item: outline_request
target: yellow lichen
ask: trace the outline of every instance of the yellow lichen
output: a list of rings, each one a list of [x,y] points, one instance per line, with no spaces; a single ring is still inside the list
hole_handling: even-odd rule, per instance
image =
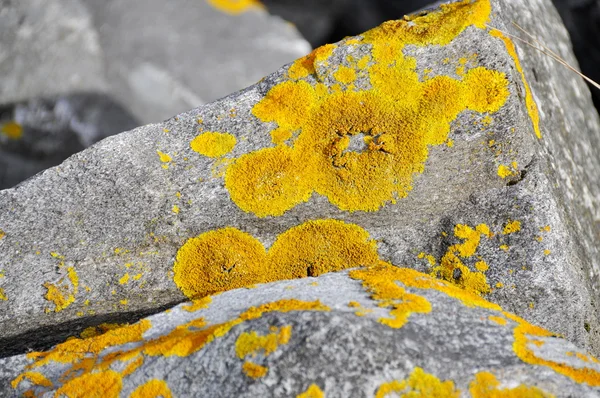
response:
[[[233,150],[236,144],[236,138],[232,134],[215,132],[206,132],[199,135],[191,141],[190,145],[191,149],[200,154],[208,157],[215,158],[221,157]]]
[[[238,15],[251,9],[262,8],[264,7],[259,0],[206,0],[208,4],[221,11],[228,14],[233,15]]]
[[[296,398],[325,398],[325,395],[323,391],[315,384],[311,384],[306,391],[302,393],[297,395]]]
[[[98,336],[107,332],[107,331],[121,328],[128,325],[127,324],[107,323],[103,323],[96,326],[91,326],[87,328],[80,334],[80,338],[85,339]]]
[[[207,296],[200,299],[194,300],[191,304],[182,306],[181,308],[186,311],[189,312],[193,312],[197,311],[201,309],[206,309],[212,301],[212,297],[211,296]]]
[[[554,396],[547,393],[537,388],[537,387],[521,385],[513,388],[500,388],[500,383],[492,373],[488,372],[480,372],[475,375],[475,380],[470,383],[469,390],[473,398],[550,398]]]
[[[118,398],[122,387],[122,380],[120,375],[116,372],[111,370],[95,373],[88,373],[76,378],[72,379],[56,390],[55,395],[57,397],[65,396],[69,398]]]
[[[236,353],[241,360],[248,355],[255,357],[257,353],[262,351],[265,356],[269,355],[277,349],[279,345],[287,344],[291,336],[291,326],[288,325],[272,333],[262,336],[253,331],[251,332],[243,332],[238,338],[235,345]]]
[[[521,222],[517,220],[509,220],[505,226],[504,225],[503,234],[505,235],[513,233],[518,232],[521,230]]]
[[[465,240],[462,243],[451,245],[441,259],[439,265],[433,269],[432,275],[438,276],[459,286],[471,292],[482,294],[490,292],[490,288],[485,273],[489,267],[482,259],[475,264],[475,270],[471,270],[461,259],[466,259],[474,256],[480,243],[481,237],[485,235],[488,239],[493,236],[487,225],[481,224],[473,228],[467,225],[459,224],[455,226],[454,234],[457,238]]]
[[[164,163],[168,163],[172,161],[172,157],[171,156],[158,150],[156,151],[159,157],[160,161]]]
[[[338,81],[345,84],[349,84],[353,83],[356,79],[356,70],[342,65],[338,69],[334,74],[334,78]]]
[[[55,306],[54,311],[58,312],[63,310],[72,304],[75,300],[75,295],[78,291],[78,277],[73,267],[68,267],[67,271],[68,271],[67,277],[61,278],[57,284],[46,282],[42,285],[47,289],[45,299],[52,302]]]
[[[413,173],[422,173],[429,147],[447,142],[451,122],[463,111],[495,112],[504,104],[509,94],[506,75],[480,67],[472,69],[460,80],[441,75],[421,83],[415,70],[416,59],[402,55],[402,49],[407,45],[446,44],[471,24],[482,28],[489,17],[490,5],[485,1],[464,1],[441,7],[441,11],[408,20],[389,22],[364,34],[364,41],[372,46],[373,65],[360,70],[369,76],[372,88],[365,90],[331,90],[324,83],[318,82],[312,85],[303,80],[288,80],[275,85],[251,111],[263,122],[277,122],[277,128],[271,133],[277,147],[258,150],[244,155],[227,169],[225,184],[233,201],[242,209],[262,217],[270,215],[277,216],[310,198],[313,192],[326,196],[332,204],[346,211],[374,211],[407,195],[412,188]],[[288,75],[296,79],[315,73],[315,53],[298,61],[288,70]],[[357,61],[353,59],[350,66],[322,72],[342,81],[350,83]],[[351,150],[351,140],[358,135],[368,136],[372,138],[364,150]],[[294,143],[285,143],[295,135]]]
[[[23,128],[20,124],[13,121],[2,124],[0,127],[0,134],[4,135],[10,139],[16,140],[21,138],[23,133]]]
[[[11,385],[13,389],[16,389],[20,382],[26,379],[34,385],[38,386],[47,387],[53,387],[53,384],[42,374],[38,372],[32,372],[28,371],[18,376],[16,379],[12,380]]]
[[[180,209],[179,206],[175,205],[172,206],[172,211],[174,214],[178,214],[180,213]]]
[[[8,298],[3,288],[0,288],[0,300],[5,301],[9,300],[8,299]]]
[[[295,80],[303,78],[315,73],[315,65],[319,62],[323,62],[330,57],[336,46],[331,44],[327,44],[314,50],[308,55],[297,60],[292,64],[288,70],[288,77]]]
[[[379,261],[376,244],[361,227],[330,219],[309,221],[288,230],[278,237],[267,254],[261,243],[250,235],[230,227],[207,232],[189,240],[178,251],[174,267],[174,281],[188,298],[198,298],[218,292],[267,282],[310,276],[316,276],[329,272],[355,267],[372,265]]]
[[[0,240],[6,236],[6,233],[2,230],[0,228]]]
[[[172,394],[167,384],[164,380],[152,379],[135,389],[131,394],[129,398],[172,398]]]
[[[497,174],[503,179],[509,177],[514,176],[518,176],[519,174],[518,166],[516,162],[512,162],[510,166],[502,165],[502,164],[498,166]]]
[[[375,396],[377,398],[384,398],[391,395],[407,398],[417,398],[421,397],[426,398],[460,398],[460,390],[456,390],[453,381],[442,381],[433,375],[425,372],[420,368],[416,367],[407,379],[400,381],[396,380],[382,384],[378,389]]]
[[[504,43],[508,53],[513,58],[517,71],[520,73],[525,90],[525,103],[529,115],[533,125],[534,131],[538,139],[541,139],[541,131],[539,125],[540,118],[538,109],[533,97],[532,92],[525,78],[525,75],[519,60],[514,44],[509,37],[506,36],[501,32],[495,29],[491,29],[490,35],[501,39]]]
[[[119,280],[119,284],[123,285],[128,283],[130,277],[129,273],[125,273]]]
[[[506,325],[507,323],[507,322],[506,318],[497,316],[495,316],[492,315],[487,318],[494,322],[500,325]]]

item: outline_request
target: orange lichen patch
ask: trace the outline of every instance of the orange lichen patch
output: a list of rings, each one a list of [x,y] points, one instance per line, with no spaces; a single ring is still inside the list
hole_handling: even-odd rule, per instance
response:
[[[172,398],[172,394],[167,384],[164,380],[152,379],[135,389],[131,394],[129,398]]]
[[[501,317],[492,315],[487,318],[494,322],[500,325],[506,325],[507,323],[507,322],[506,318]]]
[[[259,0],[206,0],[208,4],[221,11],[228,14],[234,15],[238,15],[251,9],[262,8],[264,7]]]
[[[390,395],[405,397],[420,397],[459,398],[460,394],[460,390],[456,390],[453,381],[442,381],[433,375],[425,372],[418,367],[413,370],[408,379],[400,381],[396,380],[382,384],[378,389],[375,396],[377,398],[384,398]]]
[[[465,240],[462,243],[451,245],[441,259],[439,266],[435,267],[432,272],[432,276],[438,276],[445,280],[449,281],[473,293],[482,294],[490,292],[490,287],[484,272],[490,267],[482,260],[476,263],[474,271],[465,265],[461,259],[474,256],[480,243],[481,237],[485,236],[489,238],[494,235],[490,231],[487,225],[481,224],[473,228],[467,225],[459,224],[455,226],[454,234],[457,238]]]
[[[194,312],[199,310],[208,308],[210,303],[212,302],[212,298],[211,296],[207,296],[200,299],[194,300],[193,300],[191,304],[182,306],[181,308],[186,311],[189,312]]]
[[[427,254],[423,252],[420,252],[417,257],[420,259],[424,259],[423,258],[427,259],[427,260],[431,266],[434,266],[436,264],[436,260],[434,256],[430,254]]]
[[[325,395],[323,391],[315,384],[311,384],[306,391],[302,393],[297,395],[296,398],[325,398]]]
[[[103,334],[110,330],[115,330],[127,326],[127,324],[109,323],[103,323],[96,326],[92,326],[87,328],[80,334],[80,338],[85,339],[98,336]]]
[[[122,387],[122,382],[121,377],[116,371],[108,370],[103,372],[82,374],[82,376],[72,379],[56,390],[55,395],[57,397],[65,396],[71,398],[118,398]]]
[[[362,280],[365,288],[370,292],[373,299],[379,301],[379,306],[388,308],[391,307],[390,314],[393,318],[381,318],[379,322],[393,328],[401,328],[408,320],[409,316],[413,313],[429,313],[431,310],[431,305],[428,300],[421,296],[409,293],[403,288],[396,283],[398,281],[396,268],[392,266],[382,265],[369,268],[351,271],[350,276],[355,279]]]
[[[505,235],[513,233],[518,232],[521,230],[521,222],[517,220],[509,220],[505,226],[504,225],[503,234]]]
[[[127,343],[141,341],[143,333],[150,328],[151,324],[149,320],[143,320],[139,323],[107,331],[103,334],[86,339],[71,338],[63,343],[59,344],[52,349],[46,352],[36,352],[28,353],[27,358],[36,360],[30,367],[34,368],[42,366],[52,362],[78,364],[91,355],[94,359],[106,348]]]
[[[54,311],[59,312],[71,305],[75,300],[75,295],[78,291],[78,277],[74,267],[67,267],[67,276],[60,279],[57,284],[46,282],[42,285],[47,289],[45,299],[52,302],[55,306]],[[52,310],[46,309],[46,313]]]
[[[13,121],[2,124],[0,127],[0,134],[4,135],[10,139],[16,140],[21,138],[23,133],[23,128],[20,124]]]
[[[20,382],[26,379],[34,385],[38,386],[47,387],[53,387],[53,384],[42,374],[38,372],[25,372],[17,377],[16,379],[12,380],[11,385],[13,389],[16,389]]]
[[[265,266],[267,262],[266,252],[262,244],[250,235],[234,228],[229,227],[207,232],[189,240],[180,248],[177,254],[174,267],[174,280],[177,285],[187,297],[192,298],[203,297],[218,292],[263,282],[265,278]]]
[[[5,301],[9,300],[8,299],[8,298],[3,288],[0,288],[0,300]]]
[[[0,240],[4,238],[6,235],[6,233],[2,230],[0,228]]]
[[[504,43],[508,53],[513,58],[517,71],[520,73],[526,94],[525,99],[526,106],[536,135],[538,139],[541,139],[541,133],[539,125],[540,118],[538,109],[533,97],[530,87],[526,80],[525,75],[518,57],[515,46],[511,39],[498,30],[492,28],[490,35],[501,39]]]
[[[174,282],[188,298],[196,298],[219,292],[261,283],[311,276],[317,276],[327,272],[337,271],[349,268],[376,264],[379,260],[375,241],[371,240],[365,230],[355,225],[336,220],[329,219],[308,221],[285,232],[278,237],[267,254],[261,243],[250,235],[230,227],[204,233],[187,241],[177,253],[174,269]]]
[[[144,357],[141,355],[137,355],[133,361],[131,361],[121,373],[123,377],[130,375],[138,369],[144,362]],[[121,357],[121,360],[125,361],[125,359]]]
[[[317,276],[329,272],[361,266],[375,265],[379,260],[376,242],[370,239],[368,232],[354,224],[345,223],[338,220],[328,219],[309,221],[290,229],[279,236],[273,244],[269,252],[269,256],[273,265],[272,267],[278,274],[275,280],[312,276]]]
[[[586,383],[591,386],[600,386],[600,372],[593,368],[583,367],[575,368],[565,363],[557,362],[538,357],[529,346],[531,344],[539,346],[543,345],[543,340],[538,339],[541,337],[557,337],[556,335],[540,327],[530,324],[523,319],[511,313],[503,312],[505,317],[518,323],[514,330],[514,337],[513,350],[518,357],[524,362],[533,365],[548,366],[556,372],[566,376],[578,383]],[[596,363],[595,357],[592,361]]]
[[[223,156],[233,150],[236,144],[236,138],[232,134],[215,132],[206,132],[199,135],[191,141],[190,146],[194,151],[202,155],[213,158],[217,158]]]
[[[245,374],[249,377],[256,379],[266,376],[268,372],[268,367],[262,366],[249,361],[247,361],[242,365],[242,369]]]
[[[473,398],[550,398],[554,396],[541,390],[536,387],[522,385],[512,388],[500,388],[500,383],[492,373],[488,372],[480,372],[475,375],[475,380],[470,383],[469,390]]]
[[[254,357],[260,352],[267,356],[274,352],[278,347],[279,345],[283,345],[288,343],[291,336],[291,324],[280,329],[275,328],[275,332],[262,336],[253,331],[241,333],[235,344],[236,353],[241,360],[248,355]]]
[[[238,159],[227,169],[225,177],[225,186],[228,190],[232,199],[242,210],[253,213],[260,217],[269,215],[280,216],[287,210],[300,203],[308,201],[312,193],[308,180],[304,174],[306,170],[299,167],[296,158],[298,154],[288,147],[281,145],[274,148],[265,148],[250,154],[244,155]]]
[[[356,70],[342,65],[338,69],[334,74],[334,78],[340,83],[349,84],[353,83],[356,79]]]
[[[364,35],[364,42],[372,46],[372,65],[358,71],[369,77],[372,88],[358,91],[325,85],[320,77],[314,85],[302,80],[285,81],[273,87],[253,109],[253,114],[263,122],[276,122],[278,127],[271,134],[278,147],[259,150],[244,155],[227,170],[226,186],[234,203],[244,210],[260,217],[271,215],[277,216],[310,198],[312,191],[326,196],[332,204],[345,211],[374,211],[407,195],[412,188],[413,173],[422,173],[430,146],[447,143],[451,123],[462,111],[495,112],[505,103],[508,96],[508,81],[503,73],[479,67],[472,69],[460,81],[446,76],[437,76],[424,82],[419,81],[414,58],[403,56],[402,49],[407,45],[447,44],[469,25],[483,27],[489,16],[490,6],[488,1],[464,1],[441,7],[442,11],[403,21],[388,22]],[[289,69],[288,75],[298,78],[314,72],[315,54],[298,61]],[[354,81],[357,61],[353,58],[349,66],[323,72],[342,82]],[[351,140],[356,135],[367,135],[370,139],[364,150],[352,150]],[[294,142],[286,143],[294,136]]]
[[[309,54],[295,61],[288,70],[288,78],[297,80],[306,77],[315,73],[315,67],[317,62],[323,62],[330,57],[336,47],[335,45],[327,44],[314,50]]]

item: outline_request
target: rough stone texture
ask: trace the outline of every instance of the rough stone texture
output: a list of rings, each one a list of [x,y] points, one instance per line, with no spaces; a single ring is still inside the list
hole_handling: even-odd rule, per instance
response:
[[[115,378],[122,381],[121,396],[128,397],[136,388],[153,379],[163,382],[174,396],[247,397],[296,397],[314,384],[328,397],[373,397],[385,383],[406,380],[418,368],[451,386],[444,394],[438,390],[439,397],[471,397],[478,398],[504,396],[539,397],[596,397],[599,393],[600,363],[570,342],[529,329],[526,323],[482,300],[468,296],[454,296],[459,289],[438,290],[409,287],[412,280],[428,281],[429,277],[417,273],[416,278],[398,277],[385,281],[400,291],[406,290],[414,303],[420,300],[430,303],[431,309],[426,313],[412,312],[414,308],[405,308],[407,322],[399,329],[382,323],[382,319],[394,319],[392,304],[380,306],[381,302],[372,299],[360,280],[351,279],[345,271],[309,278],[261,285],[253,289],[232,290],[214,297],[207,308],[190,311],[189,304],[182,304],[169,311],[146,318],[143,336],[118,342],[117,338],[128,334],[118,330],[82,342],[74,340],[54,349],[54,355],[64,352],[63,360],[42,364],[45,353],[36,359],[23,355],[0,360],[0,396],[20,396],[30,389],[36,394],[73,391],[117,397],[119,392],[100,382],[111,369]],[[241,342],[251,334],[276,337],[271,343],[259,342],[247,353],[238,348],[244,346]],[[246,375],[242,367],[247,361],[268,368],[265,377],[252,378]],[[16,379],[27,371],[42,374],[52,385],[37,385],[27,378]],[[293,310],[290,299],[310,303],[321,302],[320,310]],[[74,344],[85,344],[95,348],[84,356],[72,357],[68,350]],[[252,306],[263,312],[231,327],[222,326],[239,318]],[[487,372],[489,377],[482,386],[491,394],[473,394],[475,380]],[[98,377],[85,388],[77,382],[91,374]],[[530,355],[525,363],[520,345],[522,341]],[[434,389],[436,379],[426,379],[425,386]],[[219,325],[222,331],[213,340],[209,337]],[[281,331],[288,328],[287,338]],[[422,391],[425,397],[435,396]]]
[[[69,156],[108,136],[135,128],[139,123],[124,109],[109,97],[103,94],[80,93],[49,98],[37,98],[26,101],[1,105],[0,110],[0,127],[15,123],[20,132],[20,137],[10,137],[0,132],[0,189],[10,188],[29,177],[47,168],[59,164]]]
[[[463,260],[474,274],[477,260],[484,259],[490,267],[484,273],[492,290],[486,297],[532,322],[564,335],[584,348],[599,352],[597,307],[598,287],[598,169],[598,159],[594,154],[600,135],[598,119],[584,84],[557,64],[528,48],[518,49],[522,65],[539,108],[542,139],[536,138],[526,106],[523,82],[502,41],[471,25],[446,46],[406,46],[403,54],[416,57],[416,69],[420,77],[446,75],[459,80],[460,57],[472,57],[465,65],[467,70],[480,66],[506,73],[510,95],[491,123],[484,114],[465,110],[453,123],[449,136],[454,145],[431,146],[422,174],[415,174],[409,195],[374,212],[343,212],[318,193],[278,217],[259,217],[241,210],[231,199],[221,177],[228,160],[207,158],[191,150],[190,143],[200,131],[227,132],[237,137],[237,146],[225,157],[231,159],[271,145],[270,132],[277,124],[260,122],[250,111],[270,89],[287,78],[287,66],[252,87],[159,124],[150,125],[109,138],[19,186],[0,192],[0,228],[6,234],[0,241],[0,285],[8,299],[0,302],[0,352],[5,355],[55,342],[95,322],[133,318],[185,299],[173,281],[172,265],[178,249],[192,236],[226,226],[240,228],[270,248],[277,235],[309,219],[334,218],[364,227],[377,242],[381,259],[427,272],[436,272],[423,254],[431,254],[437,263],[461,241],[454,230],[456,226],[487,224],[495,236],[481,239],[475,254]],[[506,29],[506,22],[514,20],[546,41],[561,43],[561,55],[572,62],[567,36],[550,1],[538,0],[526,4],[494,1],[490,25]],[[357,59],[368,53],[370,46],[348,40],[339,44],[328,59],[314,62],[318,73],[308,76],[306,81],[334,86],[337,68],[352,55]],[[62,285],[75,300],[61,311],[46,298],[49,284]],[[498,166],[518,163],[514,175],[505,179],[498,177]],[[503,235],[503,231],[514,219],[520,221],[520,231]],[[140,279],[119,283],[125,273],[138,274]],[[355,87],[368,87],[369,81],[360,73]],[[69,281],[69,268],[78,273],[78,284]],[[452,278],[461,281],[461,272],[452,272]],[[399,85],[394,92],[407,89]]]
[[[99,45],[97,33],[93,26],[89,13],[79,0],[20,0],[16,1],[2,0],[0,4],[0,104],[78,91],[102,91],[107,87],[103,67],[102,51]]]
[[[174,115],[217,99],[254,83],[280,66],[308,53],[311,49],[293,26],[257,7],[250,7],[239,14],[233,15],[209,5],[206,0],[181,0],[165,2],[160,0],[120,0],[106,1],[84,0],[92,13],[106,61],[106,71],[111,91],[119,100],[128,105],[136,117],[144,123],[159,122]]]

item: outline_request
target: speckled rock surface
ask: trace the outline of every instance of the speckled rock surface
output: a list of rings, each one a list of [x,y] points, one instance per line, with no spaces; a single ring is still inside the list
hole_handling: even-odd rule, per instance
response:
[[[6,189],[47,168],[59,164],[71,155],[106,137],[135,128],[140,124],[119,104],[105,94],[79,93],[46,98],[34,98],[26,101],[4,104],[0,108],[0,189]]]
[[[92,15],[106,60],[106,71],[111,91],[119,100],[128,105],[136,117],[144,123],[160,122],[172,116],[217,99],[255,83],[266,74],[277,70],[280,66],[308,53],[311,48],[294,27],[277,17],[272,16],[251,1],[235,2],[216,0],[181,0],[165,2],[160,0],[121,0],[108,2],[91,0],[84,0]]]
[[[16,1],[2,0],[0,4],[0,104],[79,91],[101,91],[107,88],[104,71],[102,54],[97,35],[89,13],[80,0],[20,0]]]
[[[0,353],[7,355],[56,342],[92,324],[135,319],[185,299],[220,290],[369,264],[376,258],[436,275],[497,303],[533,323],[562,334],[586,350],[599,352],[597,307],[598,271],[598,159],[592,150],[598,146],[599,124],[585,85],[555,63],[528,49],[517,49],[521,61],[511,55],[512,44],[488,26],[502,28],[513,19],[546,41],[562,42],[563,56],[571,61],[566,34],[550,1],[519,2],[483,1],[458,3],[409,21],[392,22],[370,32],[318,50],[247,89],[171,119],[107,139],[17,187],[0,192],[0,289]],[[342,220],[352,226],[337,224],[330,219]],[[529,85],[522,81],[521,66]]]
[[[111,397],[183,396],[238,397],[296,397],[305,392],[324,393],[326,397],[384,397],[393,392],[412,392],[427,397],[470,397],[477,398],[507,396],[534,397],[594,397],[600,394],[600,362],[574,345],[538,328],[478,297],[414,271],[390,266],[376,269],[333,273],[314,278],[278,282],[249,289],[234,290],[191,304],[187,303],[124,328],[111,330],[101,336],[70,340],[46,352],[0,359],[0,396],[20,396],[29,390],[38,396],[81,394]],[[371,298],[378,294],[386,295],[378,300]]]

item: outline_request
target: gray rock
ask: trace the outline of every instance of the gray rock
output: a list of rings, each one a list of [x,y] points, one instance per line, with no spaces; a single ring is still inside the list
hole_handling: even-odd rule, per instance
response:
[[[384,397],[386,392],[421,392],[418,396],[461,397],[519,396],[526,397],[595,397],[599,395],[600,363],[586,352],[567,341],[530,324],[513,315],[499,310],[498,306],[420,273],[390,266],[375,269],[327,274],[320,277],[278,282],[249,289],[232,290],[197,303],[195,310],[189,302],[130,326],[85,339],[72,339],[44,353],[33,353],[0,360],[0,396],[21,396],[30,390],[38,396],[50,396],[73,393],[111,397],[172,396],[249,397],[294,397],[306,391],[322,391],[326,397]],[[371,298],[377,293],[387,292],[388,302]]]
[[[111,92],[122,102],[128,105],[136,117],[144,123],[158,122],[177,114],[217,99],[254,83],[280,66],[308,53],[311,47],[298,33],[294,27],[256,6],[250,6],[238,14],[231,14],[210,5],[208,1],[184,0],[170,1],[167,5],[161,0],[114,0],[109,2],[90,0],[84,0],[92,13],[106,60],[106,70]],[[229,3],[217,0],[212,3]]]
[[[51,96],[79,91],[102,91],[107,88],[103,66],[102,51],[89,13],[79,0],[1,0],[0,5],[0,104],[10,103],[37,97]]]
[[[102,139],[111,135],[135,128],[139,123],[120,105],[104,94],[92,93],[80,93],[47,98],[37,98],[26,101],[2,105],[0,109],[0,128],[4,129],[4,134],[0,134],[0,189],[9,188],[37,173],[49,167],[59,164],[68,157]],[[14,130],[12,134],[6,134],[10,129]]]
[[[600,136],[600,126],[585,85],[559,65],[528,48],[518,48],[522,66],[531,87],[531,97],[504,42],[481,28],[486,19],[485,0],[467,6],[446,8],[447,12],[470,12],[440,24],[444,27],[465,23],[464,28],[436,30],[439,14],[433,13],[430,27],[435,45],[392,46],[404,31],[422,20],[389,23],[378,30],[315,51],[312,58],[285,67],[250,88],[168,120],[107,139],[13,189],[0,191],[0,268],[4,275],[0,282],[6,300],[0,302],[0,353],[7,355],[57,342],[93,323],[135,318],[185,299],[180,288],[192,296],[277,279],[312,275],[364,264],[349,236],[366,232],[377,242],[377,254],[381,259],[437,275],[479,294],[534,323],[545,327],[594,352],[599,352],[597,307],[598,287],[598,159],[594,152]],[[543,39],[563,43],[561,55],[572,62],[566,32],[549,0],[523,3],[493,1],[490,25],[506,29],[506,22],[514,20]],[[358,225],[358,231],[298,226],[313,219],[335,219]],[[319,249],[310,254],[292,245],[283,255],[273,242],[287,232],[287,242],[305,242]],[[172,267],[178,251],[181,259],[192,252],[191,264],[204,261],[214,267]],[[256,240],[216,230],[228,226],[248,232],[270,251],[265,255]],[[534,132],[532,97],[539,108],[541,139]],[[337,239],[336,244],[319,241],[324,236]],[[272,139],[294,144],[273,146]],[[302,69],[313,64],[315,73]]]

